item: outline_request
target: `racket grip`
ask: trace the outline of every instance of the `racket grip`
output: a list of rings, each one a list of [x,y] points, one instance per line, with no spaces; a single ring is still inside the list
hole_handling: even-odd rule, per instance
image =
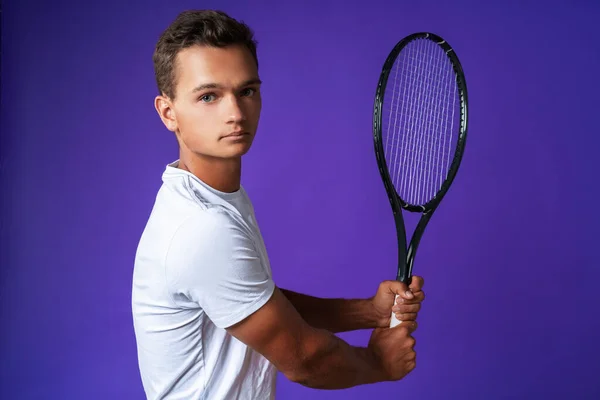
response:
[[[390,328],[392,328],[400,324],[403,321],[398,320],[394,312],[392,312],[391,317]],[[394,302],[394,306],[395,305],[397,300],[398,300],[399,295],[396,295]]]

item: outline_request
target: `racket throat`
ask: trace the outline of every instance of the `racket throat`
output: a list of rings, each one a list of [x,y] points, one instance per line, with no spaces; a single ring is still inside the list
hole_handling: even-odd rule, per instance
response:
[[[406,254],[406,274],[409,279],[412,278],[412,274],[414,262],[419,244],[422,237],[430,219],[435,209],[431,209],[424,213],[423,214],[418,223],[413,234],[409,245]]]
[[[428,223],[435,210],[434,208],[423,213],[411,238],[410,243],[407,248],[406,237],[406,230],[404,224],[404,220],[399,212],[396,216],[396,223],[398,238],[398,273],[397,280],[406,284],[406,285],[410,285],[412,278],[412,274],[416,253]]]
[[[395,211],[394,214],[396,225],[397,236],[398,262],[398,269],[397,280],[406,284],[410,284],[410,276],[407,263],[407,241],[404,220],[402,216],[402,212],[398,206],[398,211]]]

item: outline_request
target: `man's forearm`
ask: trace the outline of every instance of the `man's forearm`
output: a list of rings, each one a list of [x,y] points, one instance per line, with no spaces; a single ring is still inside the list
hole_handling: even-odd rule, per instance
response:
[[[319,298],[287,290],[281,289],[282,292],[292,304],[307,323],[316,328],[325,329],[333,333],[364,329],[374,328],[376,325],[371,301],[367,299],[345,299]]]
[[[308,387],[318,389],[343,389],[366,384],[370,384],[387,380],[381,364],[377,361],[373,353],[367,348],[352,346],[324,329],[316,329],[317,341],[321,344],[313,351],[307,351],[311,355],[300,373],[290,380]]]

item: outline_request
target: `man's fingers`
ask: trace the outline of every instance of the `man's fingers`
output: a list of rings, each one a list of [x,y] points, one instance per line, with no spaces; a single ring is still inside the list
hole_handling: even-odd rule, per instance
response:
[[[398,329],[398,327],[401,331],[402,329],[406,329],[409,334],[413,333],[417,328],[417,322],[413,320],[405,320],[395,327],[390,329]]]
[[[412,297],[408,298],[406,296],[402,296],[398,298],[396,303],[395,304],[395,305],[408,304],[414,304],[421,303],[425,298],[425,294],[422,290],[418,292],[411,292]]]
[[[425,293],[422,291],[417,292],[413,293],[413,298],[411,299],[403,299],[401,302],[399,298],[398,304],[418,304],[422,302],[425,298]]]
[[[392,311],[396,313],[415,313],[421,310],[421,306],[420,302],[415,304],[398,304],[392,307]]]
[[[396,303],[398,304],[405,303],[409,304],[417,302],[420,302],[424,300],[424,294],[421,289],[422,289],[424,282],[424,278],[417,276],[413,276],[410,286],[408,286],[404,283],[399,281],[393,280],[385,282],[385,287],[394,294],[399,296]]]
[[[411,281],[409,288],[412,292],[417,292],[422,290],[424,284],[424,280],[422,277],[418,276],[412,276]]]
[[[396,313],[395,315],[397,319],[403,322],[406,321],[416,321],[418,313]]]
[[[399,281],[386,281],[386,285],[388,290],[395,294],[400,296],[397,301],[400,303],[401,299],[410,300],[414,299],[414,295],[411,291],[406,284]]]

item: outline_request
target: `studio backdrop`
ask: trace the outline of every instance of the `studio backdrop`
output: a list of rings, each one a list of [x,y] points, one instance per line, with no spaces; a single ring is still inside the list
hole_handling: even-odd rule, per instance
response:
[[[10,0],[2,1],[0,166],[1,175],[0,330],[0,398],[14,400],[143,400],[131,315],[131,282],[135,249],[154,201],[165,165],[178,158],[176,139],[164,128],[152,105],[156,90],[151,57],[157,38],[181,10],[216,7],[249,24],[256,33],[263,91],[263,111],[255,144],[243,162],[243,184],[253,200],[278,286],[321,297],[363,298],[374,295],[380,281],[396,277],[395,228],[374,155],[372,129],[373,105],[377,79],[389,51],[398,40],[412,32],[431,31],[447,39],[461,59],[469,90],[469,136],[460,172],[426,231],[413,272],[425,278],[426,299],[417,320],[417,367],[405,380],[336,391],[310,390],[279,376],[276,396],[281,399],[371,399],[468,400],[532,399],[591,400],[600,398],[600,319],[598,246],[600,217],[596,204],[598,189],[600,54],[597,37],[600,3],[596,1],[366,1],[104,1],[100,2]],[[352,345],[367,345],[369,330],[339,334]]]

